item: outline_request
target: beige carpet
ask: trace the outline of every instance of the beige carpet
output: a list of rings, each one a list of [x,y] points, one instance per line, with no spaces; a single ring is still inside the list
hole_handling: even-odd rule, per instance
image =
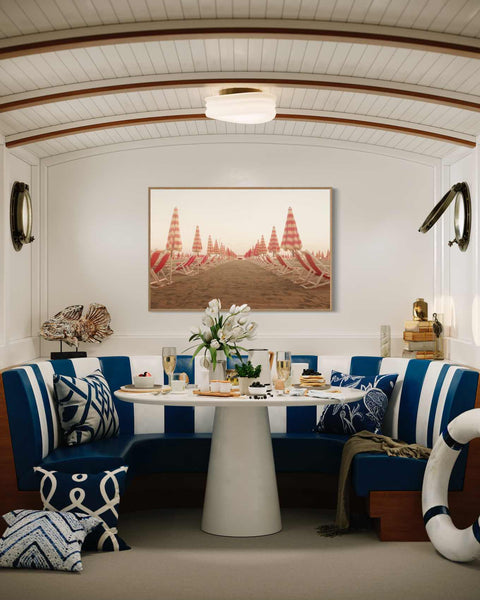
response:
[[[321,538],[315,531],[316,525],[332,521],[333,512],[296,509],[282,511],[284,530],[276,535],[258,538],[225,538],[202,533],[199,528],[201,510],[163,510],[122,515],[121,534],[133,549],[122,553],[84,553],[84,571],[79,574],[33,571],[0,570],[0,598],[7,600],[40,600],[57,598],[91,600],[161,600],[227,600],[234,599],[271,600],[336,599],[429,600],[448,598],[455,600],[478,600],[480,596],[480,561],[468,564],[458,564],[447,561],[437,554],[430,543],[381,543],[373,532],[359,532],[335,538]]]

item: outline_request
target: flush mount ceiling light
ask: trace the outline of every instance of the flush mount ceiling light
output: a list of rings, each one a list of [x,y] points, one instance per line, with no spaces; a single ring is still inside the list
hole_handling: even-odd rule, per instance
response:
[[[247,88],[229,88],[220,91],[219,95],[205,98],[206,106],[206,116],[212,119],[234,123],[245,124],[259,124],[268,122],[274,119],[276,114],[275,99],[273,95],[263,92],[257,89]]]

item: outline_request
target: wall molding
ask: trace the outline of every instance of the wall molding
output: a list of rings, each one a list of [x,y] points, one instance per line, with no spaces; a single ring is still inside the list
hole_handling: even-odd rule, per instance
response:
[[[300,136],[248,134],[235,134],[207,135],[182,136],[159,139],[148,139],[136,141],[111,144],[57,154],[40,159],[42,164],[48,167],[85,158],[124,151],[139,150],[161,147],[207,144],[266,144],[296,146],[306,146],[337,149],[378,155],[402,160],[432,167],[441,165],[441,159],[437,157],[371,144],[314,138],[308,138]]]

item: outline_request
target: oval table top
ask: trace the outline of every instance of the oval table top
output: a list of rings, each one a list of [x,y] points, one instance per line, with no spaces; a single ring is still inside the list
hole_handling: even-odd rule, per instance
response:
[[[248,396],[233,396],[227,397],[198,395],[193,393],[193,389],[188,389],[184,392],[170,392],[165,394],[158,392],[152,393],[128,392],[120,390],[115,391],[115,396],[120,400],[132,403],[155,405],[186,406],[246,407],[277,406],[314,406],[339,402],[351,402],[361,399],[366,392],[359,389],[332,386],[327,392],[338,392],[338,398],[317,398],[306,396],[275,395],[264,398],[252,398]]]

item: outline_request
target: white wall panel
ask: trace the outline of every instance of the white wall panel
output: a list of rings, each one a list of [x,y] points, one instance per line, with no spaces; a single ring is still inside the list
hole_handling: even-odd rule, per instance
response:
[[[189,328],[199,320],[199,313],[148,312],[148,186],[179,186],[333,186],[334,283],[332,312],[254,313],[260,325],[258,342],[279,347],[287,344],[292,350],[340,354],[350,349],[355,352],[377,352],[379,326],[388,322],[399,336],[413,299],[421,294],[430,300],[433,290],[432,267],[433,237],[417,234],[418,224],[430,208],[433,191],[433,168],[393,158],[332,148],[310,148],[290,145],[220,144],[175,146],[124,151],[88,157],[50,166],[48,170],[48,313],[52,314],[67,305],[77,303],[104,302],[110,310],[116,335],[99,346],[87,346],[90,353],[119,352],[153,352],[169,341],[183,350]],[[50,351],[50,344],[44,343],[43,353]]]

